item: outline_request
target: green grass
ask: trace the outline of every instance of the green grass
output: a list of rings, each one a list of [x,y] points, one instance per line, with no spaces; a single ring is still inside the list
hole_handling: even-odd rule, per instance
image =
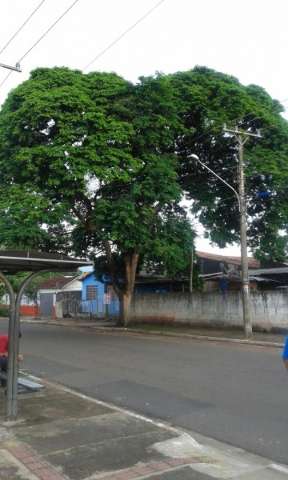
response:
[[[222,336],[232,336],[241,337],[243,334],[242,330],[238,328],[227,328],[212,326],[200,326],[198,325],[194,326],[185,324],[183,325],[160,324],[144,323],[131,323],[128,327],[135,330],[141,330],[149,332],[158,332],[185,333],[193,335]]]

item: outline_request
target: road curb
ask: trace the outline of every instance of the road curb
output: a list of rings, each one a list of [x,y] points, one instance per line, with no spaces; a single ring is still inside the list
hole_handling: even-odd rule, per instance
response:
[[[207,335],[197,335],[185,333],[154,331],[147,331],[143,329],[135,329],[122,327],[109,327],[90,325],[70,324],[59,322],[28,320],[22,319],[21,322],[32,324],[40,324],[58,326],[71,327],[88,328],[105,333],[115,332],[124,334],[127,333],[137,335],[162,336],[168,337],[183,338],[193,339],[193,340],[230,343],[252,346],[257,346],[273,348],[283,348],[284,343],[274,342],[269,341],[251,340],[239,339],[223,337],[215,337]]]
[[[266,346],[276,348],[283,348],[283,343],[265,341],[251,340],[239,339],[223,337],[217,337],[202,335],[197,335],[172,332],[166,332],[158,331],[148,332],[145,330],[137,329],[137,330],[126,328],[100,327],[90,327],[98,330],[108,332],[110,331],[136,334],[143,334],[159,336],[163,336],[185,338],[207,341],[216,342],[221,342],[241,344],[245,345]]]

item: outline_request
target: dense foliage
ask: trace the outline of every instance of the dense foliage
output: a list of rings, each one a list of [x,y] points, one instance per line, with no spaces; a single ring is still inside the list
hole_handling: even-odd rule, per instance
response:
[[[148,263],[155,259],[168,272],[175,275],[187,266],[194,235],[184,210],[179,207],[181,188],[178,181],[176,156],[173,151],[174,133],[172,125],[178,121],[172,95],[166,79],[145,79],[136,88],[116,75],[96,73],[83,76],[81,72],[55,68],[35,70],[30,79],[10,94],[2,110],[0,118],[0,142],[1,194],[0,210],[6,214],[0,221],[0,242],[11,246],[17,244],[45,249],[89,254],[97,259],[104,256],[109,273],[127,314],[139,261]],[[125,266],[119,283],[119,262]]]
[[[187,162],[187,155],[194,153],[213,170],[238,190],[237,178],[238,153],[235,138],[223,134],[223,124],[252,132],[261,129],[262,139],[250,139],[245,146],[245,166],[249,230],[249,244],[259,257],[280,260],[287,254],[287,239],[286,234],[288,222],[287,184],[288,170],[288,123],[281,115],[283,109],[279,102],[272,99],[261,87],[252,85],[246,87],[240,84],[237,79],[202,67],[198,67],[188,72],[182,72],[167,76],[174,92],[180,122],[184,130],[176,139],[176,147],[180,162],[179,172],[182,186],[193,201],[193,210],[207,230],[211,239],[221,246],[234,241],[239,241],[239,218],[236,198],[226,186],[196,163]]]
[[[93,256],[100,269],[109,272],[127,314],[138,265],[177,276],[187,269],[193,237],[193,232],[184,210],[180,206],[184,193],[192,202],[192,209],[206,229],[212,240],[220,245],[239,240],[239,218],[236,201],[231,191],[189,157],[192,152],[237,189],[237,146],[234,138],[223,134],[223,123],[251,131],[261,128],[263,139],[251,139],[245,147],[249,225],[249,241],[255,252],[264,258],[282,259],[286,252],[288,215],[286,196],[287,184],[288,133],[287,122],[281,116],[282,106],[258,86],[243,86],[235,78],[199,66],[191,71],[140,79],[135,86],[115,74],[97,73],[84,74],[64,68],[38,69],[31,73],[31,78],[10,93],[0,113],[0,243],[5,246],[35,247],[42,250],[70,252]]]

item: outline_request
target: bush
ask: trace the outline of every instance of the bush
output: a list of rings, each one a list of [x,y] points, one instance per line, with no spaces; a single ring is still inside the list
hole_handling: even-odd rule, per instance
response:
[[[9,313],[9,307],[4,305],[0,305],[0,317],[8,317]]]

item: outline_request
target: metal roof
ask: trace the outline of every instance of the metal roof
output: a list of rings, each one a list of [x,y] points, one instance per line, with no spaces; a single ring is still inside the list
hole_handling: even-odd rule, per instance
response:
[[[229,256],[200,251],[196,250],[196,256],[199,258],[212,261],[222,262],[228,264],[241,265],[241,256]],[[248,260],[249,268],[259,268],[260,266],[260,262],[254,258],[252,257],[248,257]]]
[[[258,275],[267,274],[269,275],[282,274],[288,273],[288,267],[278,267],[274,268],[266,268],[249,270],[249,273]]]
[[[42,252],[32,251],[0,250],[0,271],[7,274],[14,274],[22,271],[35,272],[43,270],[63,272],[66,271],[73,271],[78,269],[79,267],[87,265],[92,265],[92,262],[76,258],[72,258],[61,254],[53,254]]]

